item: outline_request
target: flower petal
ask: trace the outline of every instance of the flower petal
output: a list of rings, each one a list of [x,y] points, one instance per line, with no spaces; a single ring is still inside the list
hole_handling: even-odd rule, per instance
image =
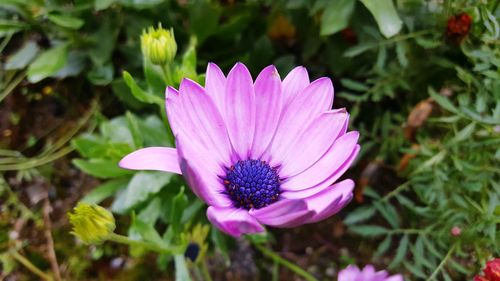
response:
[[[236,153],[240,159],[247,159],[250,155],[255,127],[255,114],[256,110],[255,103],[255,96],[252,78],[246,66],[241,63],[237,63],[228,74],[225,93],[226,97],[225,118],[230,139]]]
[[[179,165],[177,151],[175,148],[165,147],[149,147],[147,148],[139,149],[127,155],[119,162],[119,166],[123,168],[134,170],[152,170],[169,172],[178,174],[182,174]]]
[[[328,182],[327,186],[331,184],[344,173],[355,158],[359,150],[357,143],[359,136],[358,132],[353,131],[346,134],[336,140],[326,154],[313,165],[309,168],[301,173],[286,179],[281,185],[282,190],[293,191],[302,190],[314,187],[322,183]]]
[[[179,165],[183,175],[191,189],[195,194],[209,205],[221,207],[228,207],[232,205],[231,199],[224,194],[225,190],[223,183],[219,176],[225,173],[222,167],[210,154],[207,150],[200,147],[196,144],[191,142],[182,135],[176,135],[176,143],[179,160]]]
[[[206,69],[205,89],[206,93],[213,99],[218,109],[222,116],[224,116],[225,100],[225,88],[226,78],[220,68],[214,63],[208,63],[207,70]]]
[[[292,70],[288,74],[283,81],[282,85],[283,91],[283,104],[288,105],[291,100],[299,93],[310,84],[308,73],[306,68],[302,66],[298,66]]]
[[[272,65],[265,68],[258,76],[255,82],[256,117],[255,131],[252,148],[252,153],[251,157],[258,160],[269,144],[276,130],[281,112],[282,104],[281,81],[278,73],[275,67]]]
[[[328,111],[318,116],[291,146],[283,159],[281,168],[279,172],[282,178],[287,178],[303,171],[308,168],[320,159],[329,149],[340,134],[345,123],[348,115],[344,109],[340,110],[334,111]]]
[[[302,224],[306,221],[312,218],[315,214],[315,212],[307,208],[307,204],[303,201],[298,199],[290,200],[283,199],[279,201],[263,208],[257,209],[250,209],[249,214],[257,219],[260,223],[276,227],[294,227]]]
[[[359,268],[355,265],[349,265],[349,266],[342,270],[338,272],[338,281],[357,281],[359,276],[361,272]]]
[[[178,91],[174,88],[168,85],[165,92],[165,104],[168,122],[174,135],[178,135],[177,134],[181,125],[179,124],[183,117],[182,110],[179,108],[182,107],[180,100]]]
[[[246,234],[262,232],[266,229],[253,217],[249,215],[248,211],[244,209],[237,209],[232,207],[226,208],[221,208],[210,206],[207,210],[207,216],[210,222],[222,231],[232,236],[237,237],[241,236],[241,234]]]
[[[404,281],[403,276],[401,274],[397,274],[397,275],[390,276],[385,279],[385,281]]]
[[[182,125],[183,131],[188,131],[190,135],[185,135],[197,140],[206,147],[214,151],[220,161],[227,166],[230,166],[231,147],[227,133],[226,127],[224,122],[212,99],[207,95],[202,87],[194,81],[187,79],[182,80],[179,91],[179,96],[182,102],[184,114],[180,112],[175,112],[179,115],[185,116],[182,120]]]
[[[274,166],[279,166],[282,160],[279,156],[284,155],[294,141],[317,116],[331,108],[333,97],[333,88],[331,80],[327,78],[321,78],[314,81],[295,97],[288,106],[284,108],[280,120],[277,130],[270,146],[266,152],[263,158]]]
[[[323,190],[316,194],[311,196],[304,199],[307,205],[309,210],[313,210],[316,214],[312,218],[307,221],[307,223],[312,223],[320,221],[325,219],[335,214],[351,201],[353,195],[352,192],[354,188],[354,182],[349,179],[345,180],[335,184],[328,188]]]

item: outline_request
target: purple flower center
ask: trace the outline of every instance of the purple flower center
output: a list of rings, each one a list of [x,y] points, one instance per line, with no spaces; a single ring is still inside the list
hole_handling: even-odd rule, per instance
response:
[[[235,205],[235,207],[249,209],[253,208],[258,209],[266,206],[277,201],[279,198],[281,192],[280,185],[280,179],[275,168],[271,168],[265,161],[255,160],[247,160],[239,161],[228,169],[224,183],[228,195]]]

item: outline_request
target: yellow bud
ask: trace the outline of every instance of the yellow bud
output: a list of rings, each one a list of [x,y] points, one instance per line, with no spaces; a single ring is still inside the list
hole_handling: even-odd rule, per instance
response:
[[[144,30],[141,36],[141,47],[143,54],[144,58],[148,59],[154,64],[159,65],[163,65],[173,60],[176,54],[177,50],[177,46],[174,35],[173,29],[167,30],[163,28],[160,23],[158,28],[150,27],[146,30]]]
[[[115,231],[115,220],[112,214],[104,208],[97,205],[93,205],[80,202],[77,206],[73,209],[74,213],[68,213],[70,222],[73,225],[72,234],[78,237],[83,242],[86,244],[99,244],[105,241]]]

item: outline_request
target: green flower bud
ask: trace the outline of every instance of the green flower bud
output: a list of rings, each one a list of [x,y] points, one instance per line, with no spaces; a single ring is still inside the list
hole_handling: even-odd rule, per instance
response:
[[[147,31],[145,29],[141,37],[141,47],[143,54],[144,58],[150,60],[154,64],[159,65],[163,65],[173,60],[176,54],[177,50],[177,45],[174,36],[173,29],[167,30],[163,28],[160,23],[157,29],[153,27],[149,27]]]
[[[99,244],[105,241],[115,231],[115,220],[112,214],[104,208],[97,205],[92,205],[81,202],[73,209],[74,213],[68,213],[70,222],[73,226],[72,233],[74,235],[86,244]]]

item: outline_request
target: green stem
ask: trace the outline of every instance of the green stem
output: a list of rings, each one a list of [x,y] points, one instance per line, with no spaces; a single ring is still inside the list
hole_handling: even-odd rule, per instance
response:
[[[44,280],[51,281],[54,279],[49,275],[43,272],[26,258],[20,254],[16,251],[11,251],[10,254],[12,257],[24,266],[30,271]]]
[[[203,280],[206,281],[212,281],[212,279],[208,270],[208,267],[205,259],[204,258],[201,262],[201,272],[203,276]]]
[[[23,163],[20,163],[8,165],[0,165],[0,171],[20,170],[24,170],[37,167],[51,162],[68,154],[74,150],[73,148],[68,146],[68,147],[63,148],[55,153],[51,155],[49,155],[45,157],[33,159],[28,160]]]
[[[0,95],[0,102],[12,92],[18,85],[18,84],[22,82],[26,76],[26,72],[22,72],[20,73],[8,84]]]
[[[173,86],[172,72],[170,63],[166,63],[166,64],[161,65],[161,68],[164,76],[164,80],[168,86]]]
[[[394,229],[387,232],[389,234],[413,234],[426,235],[428,232],[428,230],[416,229]]]
[[[395,189],[388,193],[378,201],[382,202],[386,202],[393,197],[402,191],[410,185],[410,181],[408,181],[395,188]]]
[[[259,244],[256,243],[252,241],[251,242],[256,248],[262,252],[262,254],[270,258],[276,262],[286,267],[295,273],[299,275],[308,281],[318,281],[316,278],[298,266],[283,258],[277,254]]]
[[[119,243],[126,244],[130,246],[139,246],[151,251],[163,254],[172,255],[178,254],[184,252],[184,247],[179,246],[175,247],[168,248],[166,247],[160,246],[156,244],[144,241],[131,239],[128,237],[114,233],[108,237],[108,240]]]
[[[450,249],[444,258],[440,263],[437,268],[436,268],[428,279],[425,280],[428,281],[434,280],[434,279],[444,266],[448,260],[451,256],[455,249],[457,244],[454,244]]]

